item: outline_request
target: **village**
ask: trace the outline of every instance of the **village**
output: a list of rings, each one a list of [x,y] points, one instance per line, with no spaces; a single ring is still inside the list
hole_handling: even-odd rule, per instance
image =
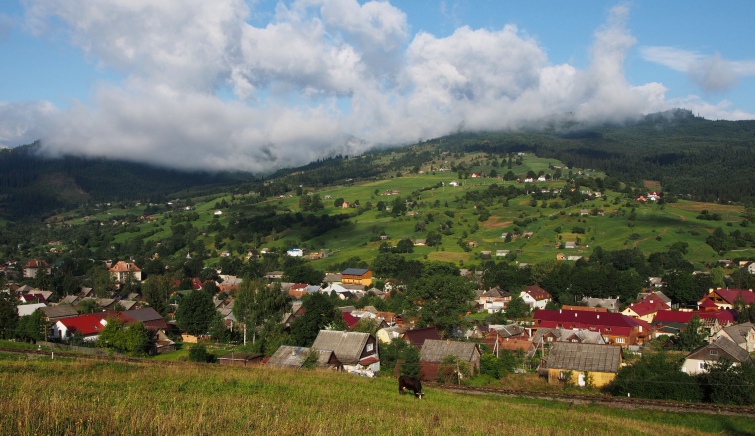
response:
[[[738,312],[755,306],[755,293],[749,289],[712,289],[697,302],[695,309],[682,309],[664,294],[660,278],[648,278],[649,286],[632,302],[623,305],[617,298],[584,298],[575,304],[555,306],[550,292],[533,284],[514,294],[498,287],[475,290],[473,299],[464,303],[468,310],[458,317],[466,320],[447,330],[424,324],[417,312],[399,313],[378,310],[374,305],[364,305],[364,301],[386,301],[403,291],[391,288],[389,279],[380,289],[373,286],[373,271],[362,268],[348,268],[338,273],[326,273],[323,285],[283,282],[284,271],[271,271],[258,279],[287,300],[285,313],[274,314],[281,329],[288,329],[307,313],[307,300],[313,295],[326,296],[335,304],[341,323],[315,326],[311,345],[283,344],[266,354],[233,350],[213,359],[224,365],[263,365],[288,368],[318,368],[367,376],[397,376],[408,371],[423,381],[461,382],[485,371],[486,354],[498,357],[502,353],[520,356],[514,372],[538,372],[546,384],[600,388],[611,383],[621,368],[628,366],[652,344],[655,349],[686,349],[678,345],[691,337],[698,341],[691,349],[688,342],[680,371],[695,376],[724,361],[736,366],[751,362],[755,346],[755,324],[740,317]],[[18,326],[30,324],[21,321],[36,316],[44,336],[18,336],[20,340],[32,340],[49,350],[75,350],[86,353],[108,353],[101,337],[110,324],[143,326],[148,338],[135,355],[167,355],[178,350],[217,342],[206,323],[200,330],[181,328],[188,324],[175,321],[182,304],[174,291],[165,317],[137,293],[97,297],[90,287],[51,302],[52,292],[10,281],[4,291],[18,314]],[[222,327],[246,345],[253,335],[263,334],[258,325],[246,325],[238,320],[235,296],[244,282],[241,278],[220,274],[212,298],[213,318],[222,320]],[[117,287],[142,282],[142,270],[133,262],[119,261],[104,267]],[[397,340],[417,349],[416,362],[381,359],[381,352]],[[52,274],[52,267],[43,260],[33,259],[22,265],[20,281],[35,279]],[[207,282],[194,277],[190,293],[207,294]],[[461,270],[458,274],[475,284],[475,272]],[[505,316],[516,310],[524,303],[524,316]]]

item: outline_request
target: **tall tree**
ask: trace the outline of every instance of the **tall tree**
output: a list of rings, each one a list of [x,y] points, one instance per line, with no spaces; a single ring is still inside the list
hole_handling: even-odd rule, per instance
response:
[[[160,275],[156,276],[152,276],[142,284],[142,292],[146,302],[159,313],[164,316],[169,312],[169,298],[173,285],[173,279],[167,276]]]
[[[194,290],[187,295],[179,304],[176,314],[176,320],[179,326],[188,333],[194,335],[207,334],[216,310],[212,298],[207,292],[200,290]]]
[[[438,330],[445,331],[446,334],[451,334],[454,328],[461,325],[463,317],[470,308],[469,303],[474,297],[471,283],[460,276],[440,275],[435,275],[417,280],[409,293],[408,297],[417,304],[422,306],[420,312],[424,321],[429,324],[434,324]]]
[[[507,316],[511,319],[520,319],[525,317],[529,314],[530,308],[525,302],[521,296],[517,294],[512,297],[508,304],[505,312]]]
[[[0,337],[7,339],[12,335],[18,322],[18,314],[15,301],[10,295],[4,292],[0,292]]]
[[[291,329],[292,340],[295,345],[304,346],[310,346],[316,338],[320,330],[330,327],[341,326],[343,322],[341,312],[329,297],[323,294],[317,293],[316,294],[308,295],[303,299],[303,306],[305,313],[300,317],[296,318],[292,324]]]
[[[280,283],[276,283],[272,286],[260,281],[248,281],[244,280],[237,291],[233,309],[234,314],[239,321],[252,330],[253,335],[252,342],[255,342],[257,328],[270,319],[279,319],[282,314],[290,308],[291,303],[289,295],[281,290]],[[247,331],[245,328],[244,343],[246,343],[246,337]]]
[[[690,351],[704,344],[706,336],[702,321],[699,317],[693,316],[685,328],[679,334],[680,345],[683,350]]]

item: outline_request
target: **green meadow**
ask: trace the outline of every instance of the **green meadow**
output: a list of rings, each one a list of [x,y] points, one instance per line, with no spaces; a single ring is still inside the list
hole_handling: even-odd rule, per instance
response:
[[[425,386],[425,400],[416,400],[410,395],[398,395],[395,378],[367,378],[333,372],[284,370],[259,366],[233,367],[205,364],[186,364],[164,365],[56,359],[7,355],[0,355],[0,384],[4,392],[0,400],[0,433],[24,435],[52,434],[95,435],[302,434],[488,435],[493,434],[531,435],[536,434],[569,435],[664,434],[687,435],[716,434],[752,434],[755,430],[755,420],[748,417],[609,408],[592,404],[576,404],[538,399],[454,393],[431,386]]]

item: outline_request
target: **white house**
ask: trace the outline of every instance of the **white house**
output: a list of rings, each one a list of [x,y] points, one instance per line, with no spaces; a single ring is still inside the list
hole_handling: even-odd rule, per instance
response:
[[[100,314],[88,314],[74,317],[59,319],[52,327],[53,333],[53,337],[57,339],[67,340],[71,338],[74,334],[78,334],[82,336],[84,341],[96,341],[100,334],[107,324],[107,320]]]
[[[303,249],[297,248],[294,248],[287,250],[287,255],[294,257],[302,257],[304,253]]]
[[[525,303],[533,310],[538,309],[545,309],[546,305],[550,302],[552,297],[548,292],[536,285],[532,285],[525,288],[520,294]]]
[[[734,365],[738,365],[750,359],[749,353],[727,337],[721,336],[711,343],[697,348],[691,352],[685,359],[681,370],[691,375],[707,372],[708,365],[714,364],[723,359],[726,359]]]

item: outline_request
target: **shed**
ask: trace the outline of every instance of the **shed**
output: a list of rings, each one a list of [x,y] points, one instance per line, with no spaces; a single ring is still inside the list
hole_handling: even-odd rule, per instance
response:
[[[557,342],[552,345],[549,356],[541,362],[541,369],[547,368],[548,384],[554,384],[565,381],[571,372],[570,382],[580,386],[590,384],[596,387],[604,386],[614,379],[622,361],[621,346],[565,342]]]

